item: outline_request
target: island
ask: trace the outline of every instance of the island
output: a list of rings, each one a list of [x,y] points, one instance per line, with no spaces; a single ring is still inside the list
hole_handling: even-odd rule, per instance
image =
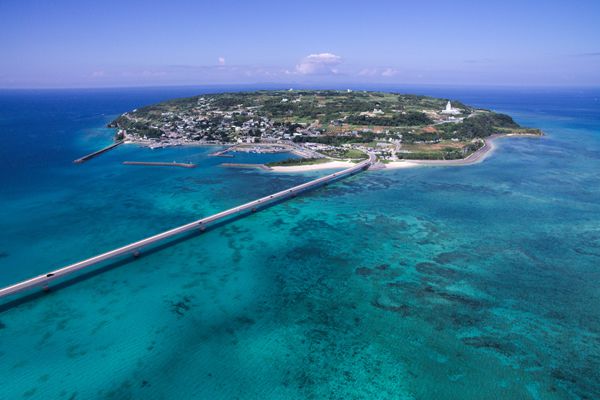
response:
[[[380,168],[409,166],[421,163],[461,164],[479,161],[492,147],[492,139],[503,136],[542,136],[539,129],[521,127],[508,115],[470,106],[459,101],[425,96],[372,91],[304,90],[286,90],[207,94],[162,102],[126,112],[110,123],[109,127],[118,129],[114,140],[143,145],[153,148],[178,145],[220,145],[229,147],[213,154],[225,157],[236,151],[265,152],[291,152],[299,157],[266,165],[269,169],[280,170],[290,169],[299,170],[346,166],[366,158],[368,152],[378,157]]]

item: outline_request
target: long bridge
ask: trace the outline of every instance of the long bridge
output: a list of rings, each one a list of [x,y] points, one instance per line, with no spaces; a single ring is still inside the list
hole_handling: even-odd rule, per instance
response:
[[[81,270],[124,255],[138,255],[141,249],[156,243],[181,234],[195,230],[203,231],[210,225],[236,214],[248,211],[253,212],[266,205],[292,197],[300,193],[357,173],[367,169],[377,160],[373,154],[369,154],[368,159],[346,169],[293,187],[258,199],[244,204],[169,230],[127,245],[75,263],[64,267],[17,283],[0,289],[0,298],[36,288],[47,289],[50,282]]]

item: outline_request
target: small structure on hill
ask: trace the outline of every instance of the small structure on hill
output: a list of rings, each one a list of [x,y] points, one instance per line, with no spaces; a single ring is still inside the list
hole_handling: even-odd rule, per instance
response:
[[[441,111],[442,114],[452,115],[456,115],[461,114],[461,110],[456,108],[453,108],[450,101],[449,100],[444,110]]]

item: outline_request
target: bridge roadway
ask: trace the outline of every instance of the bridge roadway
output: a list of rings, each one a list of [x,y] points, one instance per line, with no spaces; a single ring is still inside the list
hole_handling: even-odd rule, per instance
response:
[[[369,158],[349,168],[261,198],[190,223],[175,228],[110,251],[50,272],[0,289],[0,298],[35,288],[47,288],[49,283],[54,280],[99,263],[127,254],[137,255],[142,248],[174,236],[197,229],[202,231],[210,224],[245,211],[255,211],[261,206],[295,195],[299,193],[356,173],[366,169],[375,162],[374,154],[369,154]]]

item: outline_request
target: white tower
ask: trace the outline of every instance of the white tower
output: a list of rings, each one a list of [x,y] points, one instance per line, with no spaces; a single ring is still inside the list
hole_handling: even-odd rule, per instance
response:
[[[444,110],[441,111],[442,114],[455,115],[460,114],[461,112],[461,110],[452,107],[452,106],[450,101],[448,101]]]

